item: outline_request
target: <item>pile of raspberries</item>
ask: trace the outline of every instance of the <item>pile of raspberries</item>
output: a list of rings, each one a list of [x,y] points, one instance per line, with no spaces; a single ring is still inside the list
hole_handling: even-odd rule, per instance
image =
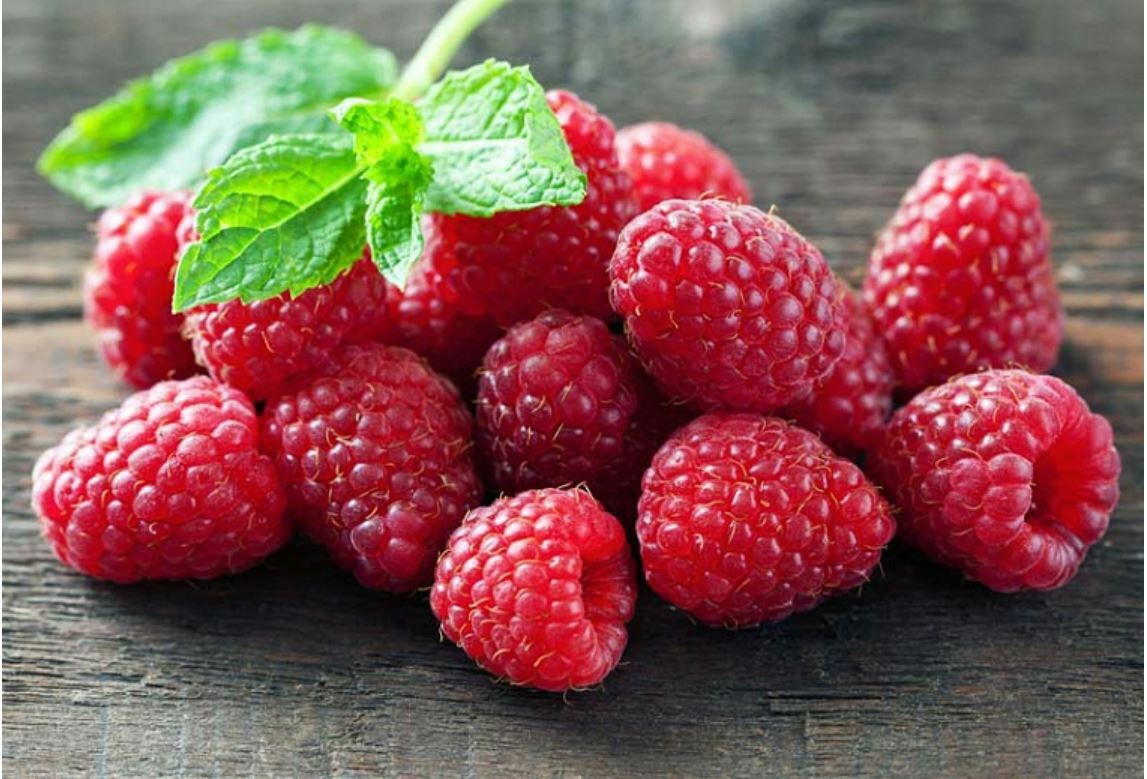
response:
[[[250,569],[301,530],[366,587],[402,594],[424,589],[444,635],[489,672],[512,683],[556,692],[596,686],[619,664],[638,593],[638,571],[655,594],[706,626],[741,628],[784,619],[865,583],[894,536],[995,591],[1048,590],[1068,583],[1105,530],[1118,498],[1119,461],[1111,426],[1068,385],[1050,375],[1063,337],[1063,312],[1049,256],[1049,227],[1030,181],[1000,161],[966,154],[933,162],[922,173],[876,241],[861,294],[846,288],[814,245],[780,217],[753,207],[751,190],[729,157],[700,135],[663,122],[621,129],[570,92],[547,95],[589,187],[583,204],[479,217],[427,216],[425,253],[403,290],[386,283],[367,255],[328,286],[250,304],[234,301],[171,314],[172,275],[181,247],[195,237],[188,193],[149,191],[102,215],[84,306],[106,364],[139,391],[92,426],[73,431],[35,465],[33,504],[58,559],[90,576],[115,582],[216,577]]]

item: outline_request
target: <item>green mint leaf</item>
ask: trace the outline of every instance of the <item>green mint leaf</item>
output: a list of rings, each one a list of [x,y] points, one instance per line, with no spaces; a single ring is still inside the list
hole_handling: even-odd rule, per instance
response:
[[[359,258],[366,240],[364,219],[368,184],[353,149],[352,136],[342,133],[277,136],[233,154],[222,167],[212,170],[194,202],[200,241],[189,246],[180,260],[175,279],[174,310],[179,311],[198,305],[238,298],[245,302],[269,298],[286,291],[296,295],[312,287],[330,282]]]
[[[164,65],[148,77],[131,82],[112,98],[75,116],[70,125],[48,147],[39,160],[39,171],[58,187],[92,207],[112,205],[143,188],[173,189],[189,186],[201,180],[207,169],[223,163],[234,151],[264,140],[272,134],[320,132],[330,127],[326,111],[345,96],[382,93],[396,79],[396,64],[390,52],[370,46],[352,33],[318,26],[305,26],[293,32],[271,29],[246,39],[220,42]]]
[[[362,164],[372,167],[381,164],[388,164],[386,158],[406,150],[413,151],[414,146],[422,139],[424,131],[420,116],[414,106],[403,100],[392,98],[382,101],[373,101],[360,98],[350,98],[342,102],[331,111],[332,119],[355,135],[354,150]]]
[[[367,237],[374,263],[390,282],[402,287],[411,269],[422,253],[423,243],[420,222],[424,194],[431,180],[430,162],[414,149],[423,137],[423,125],[418,112],[410,103],[394,98],[377,102],[355,99],[346,100],[332,111],[335,121],[355,135],[355,153],[368,181],[366,220]]]
[[[425,206],[428,211],[486,217],[500,211],[528,209],[544,205],[573,205],[582,202],[586,193],[586,175],[576,166],[557,119],[548,107],[544,91],[526,67],[515,67],[503,62],[490,60],[463,71],[452,71],[430,89],[417,105],[425,125],[425,139],[417,149],[433,163],[434,177],[426,193]]]
[[[367,195],[368,203],[366,217],[367,236],[374,262],[386,279],[402,289],[410,272],[422,254],[424,242],[421,226],[422,201],[423,191],[409,185],[392,186],[371,183]]]

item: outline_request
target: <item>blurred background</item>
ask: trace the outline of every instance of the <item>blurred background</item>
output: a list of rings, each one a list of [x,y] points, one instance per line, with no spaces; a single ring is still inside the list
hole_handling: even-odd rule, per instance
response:
[[[422,601],[391,602],[360,590],[308,548],[294,546],[248,577],[198,587],[113,589],[68,575],[50,558],[28,506],[28,477],[34,457],[80,418],[91,418],[127,394],[99,364],[80,317],[80,275],[90,256],[92,214],[54,190],[34,172],[34,159],[72,115],[175,56],[262,28],[314,22],[346,27],[406,59],[449,4],[443,0],[8,0],[3,7],[4,607],[5,765],[17,774],[167,775],[421,773],[623,774],[798,773],[908,775],[1128,775],[1142,771],[1143,173],[1143,3],[1139,0],[918,0],[516,0],[475,33],[453,62],[460,67],[490,56],[530,65],[543,86],[572,88],[621,125],[656,117],[699,130],[732,155],[765,209],[774,204],[852,283],[860,280],[873,237],[924,165],[963,150],[998,156],[1030,176],[1054,225],[1053,252],[1070,318],[1060,373],[1113,422],[1124,461],[1123,499],[1109,534],[1072,586],[1055,595],[996,596],[898,551],[860,600],[834,604],[776,627],[736,636],[698,629],[645,593],[633,628],[629,670],[611,678],[607,693],[578,696],[570,704],[489,684],[461,653],[432,641],[436,628]]]

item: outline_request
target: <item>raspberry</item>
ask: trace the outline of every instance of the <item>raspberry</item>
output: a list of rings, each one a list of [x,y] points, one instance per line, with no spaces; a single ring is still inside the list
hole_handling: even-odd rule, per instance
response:
[[[255,400],[267,399],[282,391],[291,377],[321,368],[332,350],[345,343],[360,343],[392,338],[392,308],[397,298],[397,290],[385,281],[367,255],[328,285],[312,288],[294,298],[286,293],[270,299],[249,303],[236,300],[193,308],[186,314],[186,329],[190,335],[197,360],[217,379],[245,391]]]
[[[197,372],[192,349],[181,333],[183,317],[172,312],[173,274],[178,250],[176,231],[189,202],[189,192],[144,192],[133,197],[120,207],[107,210],[99,219],[94,263],[85,276],[84,289],[85,318],[97,333],[99,350],[104,360],[122,380],[137,388],[146,388],[161,380],[186,378]]]
[[[608,300],[607,266],[620,229],[637,213],[630,180],[620,169],[614,144],[614,126],[591,105],[565,91],[550,91],[546,97],[565,134],[576,163],[588,176],[586,200],[574,207],[543,207],[524,211],[499,213],[489,218],[435,215],[431,218],[443,241],[434,248],[450,255],[451,279],[467,314],[492,317],[504,325],[516,324],[554,306],[607,319],[613,316]]]
[[[786,408],[781,415],[790,417],[800,425],[818,433],[827,444],[841,455],[854,456],[869,449],[882,428],[891,410],[894,379],[892,366],[883,342],[875,331],[868,313],[850,290],[844,298],[848,321],[844,354],[828,375],[818,382],[811,396]]]
[[[1118,498],[1119,457],[1108,420],[1092,412],[1072,388],[1059,379],[1015,370],[996,370],[959,377],[920,394],[894,415],[874,455],[873,472],[902,510],[901,535],[929,556],[1000,592],[1055,589],[1072,580],[1090,547],[1103,536]]]
[[[739,628],[783,619],[793,613],[808,610],[827,598],[863,584],[879,561],[882,549],[892,538],[896,527],[887,504],[854,464],[834,455],[815,435],[777,419],[737,413],[714,413],[701,417],[681,429],[659,450],[644,478],[637,529],[646,580],[653,590],[706,625]]]
[[[269,402],[263,413],[262,448],[271,455],[287,489],[289,512],[305,532],[328,550],[339,565],[351,571],[364,586],[403,593],[430,583],[436,557],[449,534],[482,495],[471,459],[471,420],[454,387],[412,352],[403,348],[372,344],[345,346],[334,354],[325,373],[298,381],[293,389]]]
[[[846,318],[841,299],[844,292],[819,251],[784,221],[755,208],[719,200],[694,201],[672,200],[661,203],[632,221],[622,232],[610,269],[613,307],[624,317],[628,336],[644,365],[668,395],[702,409],[722,408],[760,412],[772,411],[809,394],[815,382],[826,375],[844,351]]]
[[[621,167],[631,178],[639,209],[645,211],[664,200],[718,197],[735,202],[747,203],[753,199],[750,188],[730,158],[701,134],[664,122],[647,122],[622,128],[617,135],[617,149]]]
[[[248,569],[287,542],[291,529],[284,517],[285,497],[270,460],[257,450],[257,419],[252,404],[242,393],[201,376],[179,381],[165,381],[131,396],[117,409],[107,412],[96,425],[75,430],[40,457],[34,468],[33,506],[41,520],[42,531],[60,561],[88,575],[121,583],[162,579],[208,579]]]
[[[449,281],[450,259],[436,247],[440,239],[430,219],[424,222],[424,238],[428,248],[413,270],[401,295],[394,307],[394,343],[407,347],[427,359],[433,368],[452,379],[466,397],[473,398],[476,388],[476,372],[489,346],[501,335],[502,331],[491,319],[465,313],[458,292]]]
[[[430,603],[445,635],[487,671],[512,683],[552,691],[586,688],[600,683],[617,665],[627,642],[626,623],[632,618],[636,599],[635,565],[621,524],[587,493],[576,489],[542,489],[522,493],[471,511],[451,537],[437,567]]]
[[[514,327],[488,351],[480,375],[477,401],[478,441],[482,461],[489,467],[492,485],[510,494],[533,488],[566,486],[582,483],[617,516],[633,518],[642,474],[657,447],[672,429],[671,417],[620,337],[612,334],[601,320],[553,309]]]
[[[885,337],[900,383],[911,391],[943,382],[953,375],[984,369],[1024,366],[1038,372],[1053,367],[1063,335],[1063,313],[1049,257],[1049,227],[1043,216],[1039,197],[1026,177],[1011,170],[1002,161],[965,154],[931,163],[904,197],[897,212],[879,237],[870,259],[864,292],[879,331]]]

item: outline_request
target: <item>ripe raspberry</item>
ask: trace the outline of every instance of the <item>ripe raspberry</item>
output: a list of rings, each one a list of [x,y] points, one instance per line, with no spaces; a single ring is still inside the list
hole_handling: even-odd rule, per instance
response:
[[[137,388],[146,388],[161,380],[186,378],[197,372],[191,345],[181,335],[183,316],[172,313],[173,275],[178,250],[176,231],[189,202],[189,192],[143,192],[133,197],[120,207],[106,210],[99,219],[94,263],[84,277],[84,317],[97,333],[99,350],[104,360],[122,380]]]
[[[617,149],[621,167],[631,177],[639,210],[647,210],[663,200],[717,197],[739,203],[749,203],[752,199],[751,190],[731,159],[701,134],[667,122],[647,122],[622,128],[617,135]]]
[[[392,308],[397,300],[397,290],[384,280],[367,254],[330,284],[309,289],[295,298],[286,293],[271,299],[248,303],[236,300],[194,308],[186,313],[186,330],[190,335],[197,360],[217,379],[244,391],[255,400],[267,399],[283,390],[291,377],[320,369],[331,352],[342,344],[392,339]]]
[[[746,414],[714,413],[697,419],[677,432],[658,452],[644,478],[637,529],[646,581],[655,592],[707,625],[739,628],[783,619],[793,613],[811,609],[826,598],[863,584],[879,561],[882,548],[892,539],[896,527],[887,504],[855,465],[834,455],[815,435],[779,420]]]
[[[989,368],[1022,366],[1042,372],[1054,365],[1063,334],[1063,313],[1049,257],[1049,227],[1043,216],[1039,198],[1026,176],[1011,171],[1002,161],[965,154],[931,163],[904,197],[897,212],[881,234],[870,259],[864,292],[879,331],[884,335],[900,382],[911,391],[942,382],[954,375]]]
[[[784,221],[754,208],[718,200],[696,201],[671,200],[661,203],[632,221],[622,232],[610,268],[613,307],[624,317],[629,338],[644,365],[668,395],[703,409],[722,408],[768,413],[809,394],[815,382],[825,376],[844,352],[846,321],[842,289],[819,251]]]
[[[345,346],[334,355],[326,371],[316,377],[297,380],[295,388],[269,402],[263,413],[262,446],[272,457],[287,491],[290,514],[307,534],[326,548],[340,566],[353,572],[363,585],[402,593],[430,583],[435,559],[449,534],[482,495],[471,459],[471,420],[454,387],[412,352],[402,348],[374,344]]]
[[[476,373],[488,348],[503,332],[490,318],[465,314],[458,292],[449,281],[451,259],[436,246],[441,239],[430,219],[424,222],[424,238],[428,247],[414,269],[394,309],[394,343],[409,348],[427,359],[435,370],[451,378],[467,398],[473,398],[476,390]]]
[[[559,307],[609,320],[613,315],[609,306],[607,268],[620,229],[637,213],[630,180],[620,169],[614,144],[614,126],[591,105],[565,91],[550,91],[546,96],[571,148],[576,163],[588,176],[586,200],[573,207],[543,207],[524,211],[499,213],[490,218],[434,215],[432,219],[443,240],[435,249],[450,254],[450,281],[458,291],[466,313],[492,317],[506,326],[529,318],[547,308]]]
[[[956,378],[922,393],[895,414],[874,454],[873,472],[902,510],[902,536],[938,562],[960,569],[968,576],[999,592],[1056,589],[1074,577],[1090,546],[1102,538],[1118,498],[1119,457],[1108,420],[1093,413],[1072,388],[1057,378],[1013,370],[995,370]]]
[[[576,489],[542,489],[522,493],[471,511],[453,535],[439,561],[429,601],[445,635],[484,669],[514,684],[555,691],[584,688],[599,684],[617,665],[627,642],[626,623],[632,618],[636,599],[635,565],[621,524],[587,493]]]
[[[844,354],[828,375],[818,382],[812,395],[786,408],[781,415],[794,419],[798,424],[815,432],[836,452],[845,456],[854,456],[869,449],[885,423],[891,410],[894,381],[893,369],[883,342],[876,333],[868,313],[852,292],[848,291],[844,299],[848,322]]]
[[[40,457],[33,471],[33,506],[41,520],[42,531],[60,561],[90,576],[122,583],[162,579],[208,579],[248,569],[288,541],[291,527],[284,517],[285,497],[270,460],[257,450],[257,419],[251,402],[240,392],[201,376],[184,380],[162,382],[129,397],[119,408],[108,412],[96,425],[75,430]]]
[[[510,494],[533,488],[566,486],[582,483],[617,516],[633,518],[642,474],[660,443],[672,430],[672,410],[665,408],[621,338],[612,334],[601,320],[553,309],[514,327],[488,351],[481,370],[477,403],[478,441],[482,462],[489,468],[492,485]]]

